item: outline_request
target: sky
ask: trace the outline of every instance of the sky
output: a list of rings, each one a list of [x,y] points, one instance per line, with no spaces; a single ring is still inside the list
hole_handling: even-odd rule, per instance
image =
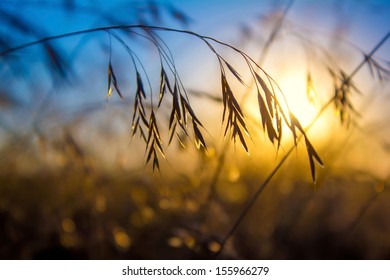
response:
[[[309,54],[313,61],[308,67],[307,55],[293,32],[308,36],[332,52],[340,64],[344,65],[344,70],[349,74],[361,61],[363,52],[368,53],[390,30],[390,1],[319,1],[297,0],[292,2],[282,29],[261,64],[267,72],[279,82],[294,112],[303,119],[302,124],[308,124],[318,111],[318,107],[311,107],[305,100],[307,70],[310,66],[314,76],[313,79],[320,103],[325,101],[331,90],[322,77],[324,71],[316,70],[315,57],[320,55],[313,53]],[[193,0],[183,1],[155,1],[162,9],[162,21],[152,24],[181,29],[186,29],[224,41],[245,51],[255,59],[259,59],[262,47],[271,33],[276,21],[290,1],[230,0],[197,1]],[[45,108],[50,118],[72,119],[72,114],[87,104],[106,104],[108,50],[109,42],[107,34],[103,32],[92,36],[83,37],[79,36],[57,40],[58,46],[69,57],[75,57],[74,65],[77,81],[75,86],[63,85],[55,89],[51,105]],[[0,8],[14,14],[35,26],[44,30],[45,37],[113,24],[95,15],[94,11],[104,11],[105,15],[114,18],[122,24],[133,24],[137,22],[137,8],[145,8],[147,1],[93,1],[89,0],[71,1],[77,8],[70,10],[64,9],[63,1],[29,1],[0,1]],[[184,34],[160,32],[173,54],[184,83],[190,89],[206,91],[215,96],[220,95],[217,60],[201,41]],[[21,83],[22,77],[13,78],[7,84],[33,115],[42,109],[39,102],[37,106],[29,106],[32,102],[45,100],[46,92],[51,92],[53,85],[42,64],[42,55],[36,47],[17,51],[29,72],[29,82]],[[134,81],[127,78],[131,69],[131,62],[128,56],[118,43],[113,43],[112,62],[117,72],[118,80],[126,93],[125,101],[132,101],[131,89],[134,85]],[[153,81],[157,84],[159,67],[155,50],[143,39],[130,41],[132,49],[144,63],[146,70],[157,74]],[[221,110],[204,110],[209,102],[194,99],[195,107],[206,115],[205,119],[215,115],[220,123]],[[378,60],[388,63],[390,50],[389,41],[377,51]],[[13,46],[35,40],[35,36],[15,34],[13,38]],[[356,76],[362,79],[362,86],[365,91],[372,91],[376,87],[364,80],[368,73],[367,68]],[[228,56],[239,68],[244,67],[231,52],[223,48],[218,48],[222,55]],[[184,13],[188,18],[184,23],[174,19],[173,13],[175,9]],[[325,121],[323,126],[318,126],[316,134],[333,129]],[[249,100],[246,110],[256,112],[256,101]],[[6,123],[18,120],[13,116],[4,116]],[[384,111],[383,104],[377,104],[373,111]],[[21,123],[26,124],[25,117],[17,111]],[[120,99],[114,95],[109,102],[115,103]],[[1,33],[8,33],[4,25],[0,29]],[[63,108],[62,114],[58,114],[58,108]],[[150,17],[146,16],[146,20],[150,22]],[[339,41],[337,36],[344,38]],[[248,78],[244,72],[243,77]],[[55,106],[52,111],[50,106]]]
[[[348,56],[351,51],[356,52],[357,48],[368,53],[390,29],[388,17],[390,6],[389,1],[319,1],[297,0],[292,2],[285,24],[285,28],[279,35],[279,42],[271,47],[280,51],[289,57],[294,57],[296,53],[288,53],[287,44],[293,44],[291,33],[297,31],[315,38],[331,48],[338,48],[347,50],[340,54]],[[189,29],[203,35],[211,36],[241,48],[256,59],[259,54],[259,44],[263,44],[270,34],[277,15],[283,11],[290,1],[261,1],[255,0],[235,1],[231,0],[197,1],[193,0],[183,1],[173,0],[171,1],[155,1],[162,9],[162,21],[153,24],[182,29]],[[37,28],[42,28],[44,36],[54,35],[113,24],[93,14],[96,10],[105,12],[105,16],[113,17],[123,24],[132,24],[137,22],[136,7],[144,7],[148,1],[131,1],[127,0],[105,1],[78,0],[74,1],[53,1],[41,0],[9,1],[5,0],[0,2],[0,7],[23,18]],[[210,76],[203,68],[202,63],[214,71],[213,58],[206,54],[209,50],[185,34],[168,34],[164,33],[170,47],[177,58],[178,64],[182,63],[184,69],[186,65],[194,65],[190,71],[184,71],[184,75],[193,77],[205,72]],[[68,54],[82,53],[78,71],[84,73],[96,69],[93,64],[106,64],[106,59],[101,54],[101,45],[108,42],[101,33],[98,37],[104,42],[98,44],[93,43],[85,47],[85,41],[79,36],[58,40],[61,48]],[[188,16],[188,24],[182,25],[172,17],[172,7]],[[18,36],[14,32],[12,46],[36,40],[36,36]],[[27,62],[32,61],[36,62],[43,59],[27,49],[18,53],[25,56]],[[144,52],[145,44],[132,43],[132,48],[146,59],[151,56],[149,52]],[[390,50],[388,42],[377,52],[378,56],[385,59]],[[270,70],[275,64],[271,52],[263,63]],[[252,41],[247,44],[243,39],[243,30],[252,32]],[[336,35],[344,38],[345,42],[332,46]],[[70,11],[64,9],[63,3],[73,3],[75,9]],[[189,80],[190,86],[197,82]],[[351,72],[355,64],[351,63],[350,67]],[[93,57],[89,61],[82,57]],[[280,60],[288,60],[284,57]],[[97,60],[98,55],[102,58]]]

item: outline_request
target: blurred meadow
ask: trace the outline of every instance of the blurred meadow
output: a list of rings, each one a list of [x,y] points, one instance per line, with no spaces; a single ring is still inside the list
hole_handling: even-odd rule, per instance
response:
[[[0,2],[0,259],[390,259],[390,89],[389,85],[390,65],[390,3],[378,0],[338,1],[279,0],[209,1],[120,0],[110,1],[75,0],[14,0]]]

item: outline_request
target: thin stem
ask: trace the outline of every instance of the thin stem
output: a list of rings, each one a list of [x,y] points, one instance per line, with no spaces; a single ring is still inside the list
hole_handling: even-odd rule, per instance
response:
[[[382,39],[373,49],[365,58],[354,70],[349,76],[348,80],[352,79],[352,78],[364,65],[373,55],[389,38],[390,36],[390,30]]]
[[[259,65],[263,64],[264,61],[272,44],[280,31],[282,27],[288,12],[289,12],[294,1],[295,0],[290,0],[283,12],[282,16],[278,22],[277,23],[271,34],[266,42],[264,47],[263,47],[260,55],[257,61]],[[244,103],[248,97],[252,87],[254,82],[256,81],[252,81],[252,83],[244,94],[242,98],[242,103]],[[288,108],[288,104],[284,95],[282,91],[282,95],[285,102]],[[263,71],[266,75],[268,79],[268,75]]]
[[[0,52],[0,57],[4,56],[16,51],[30,47],[35,45],[39,45],[46,42],[64,38],[67,38],[85,34],[119,29],[129,29],[133,28],[158,30],[182,33],[194,36],[199,38],[204,41],[210,48],[210,46],[207,40],[213,41],[221,45],[228,47],[246,57],[250,59],[255,65],[261,69],[255,62],[241,51],[235,47],[231,45],[214,38],[208,36],[204,36],[199,34],[192,31],[172,28],[157,26],[137,24],[132,25],[117,25],[101,27],[87,29],[66,33],[51,36],[42,38],[38,40],[19,45],[19,46],[9,48]],[[212,51],[215,52],[215,51],[212,47]]]
[[[215,254],[216,259],[223,250],[227,242],[237,229],[243,220],[246,215],[252,207],[256,201],[259,196],[263,191],[269,183],[274,176],[282,166],[296,147],[294,144],[286,153],[284,156],[267,177],[259,187],[245,206],[241,213],[222,241],[220,248]],[[334,99],[332,97],[321,109],[317,114],[310,124],[305,128],[305,131],[308,131],[316,122],[325,111],[332,103]],[[302,134],[299,138],[299,141],[302,137]]]
[[[283,12],[283,13],[280,19],[276,24],[275,28],[273,28],[272,32],[269,37],[265,44],[265,45],[262,50],[262,52],[258,60],[261,65],[263,63],[268,52],[272,43],[273,43],[275,39],[279,33],[281,29],[286,18],[286,16],[290,9],[294,1],[295,0],[290,0]]]
[[[263,191],[277,172],[282,166],[287,159],[295,148],[294,144],[287,152],[281,160],[268,176],[259,187],[256,191],[253,196],[248,202],[237,219],[224,238],[221,243],[220,249],[215,253],[215,259],[219,256],[223,250],[227,242],[237,229],[245,217],[256,201],[259,196]],[[311,122],[304,130],[307,132],[317,121],[320,117],[325,111],[334,101],[335,97],[332,97],[320,110],[315,117]],[[383,38],[373,49],[369,54],[368,57],[371,57],[387,40],[390,36],[390,31]],[[362,67],[367,61],[367,56],[351,73],[346,80],[350,80]],[[302,138],[302,134],[301,136],[298,138]]]
[[[283,93],[277,84],[260,66],[263,62],[265,58],[272,43],[280,31],[287,14],[293,4],[294,0],[290,0],[283,12],[282,18],[278,22],[276,26],[273,30],[264,47],[263,48],[260,56],[256,63],[254,63],[266,76],[272,88],[273,88],[272,81],[276,84],[278,88],[281,92],[288,109],[288,104]],[[214,173],[212,182],[210,183],[210,187],[214,189],[219,177],[219,174],[222,170],[221,165],[223,165],[226,157],[226,152],[228,149],[230,141],[226,141],[224,146],[222,150],[221,154],[218,160],[218,164],[217,168]],[[260,92],[259,86],[256,81],[256,79],[252,79],[241,99],[240,104],[244,103],[252,90],[253,86],[255,85],[257,89],[257,92]],[[251,60],[248,61],[248,58],[245,58],[246,61],[253,77],[255,77],[255,71],[250,63]],[[287,124],[288,123],[287,118],[282,110],[281,112]],[[226,62],[226,60],[222,58],[222,60]],[[210,202],[210,198],[209,196],[208,202]],[[210,191],[211,194],[215,191]]]

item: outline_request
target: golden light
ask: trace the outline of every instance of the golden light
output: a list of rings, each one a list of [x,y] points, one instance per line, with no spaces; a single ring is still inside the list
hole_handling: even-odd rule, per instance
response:
[[[73,233],[75,231],[76,227],[76,226],[73,220],[68,218],[67,218],[62,221],[62,230],[63,228],[64,232],[69,233]]]
[[[218,242],[214,241],[211,241],[208,245],[208,247],[210,251],[215,253],[219,251],[221,247],[221,246]]]
[[[123,228],[119,227],[115,227],[113,230],[113,235],[116,245],[120,248],[126,250],[130,247],[132,243],[132,239],[131,238]]]
[[[178,248],[182,247],[183,244],[183,240],[181,238],[174,236],[172,237],[170,237],[167,241],[167,242],[169,246],[174,248]]]
[[[297,118],[300,122],[303,128],[310,126],[323,105],[318,94],[320,92],[326,92],[327,88],[320,88],[318,84],[314,85],[311,79],[311,77],[306,74],[306,71],[298,69],[289,69],[275,79],[283,92],[283,93],[288,105],[283,106],[284,99],[281,93],[277,92],[278,98],[282,105],[285,112],[291,111]],[[318,140],[325,137],[330,129],[330,122],[326,115],[322,115],[314,124],[310,130],[310,138]],[[259,114],[259,110],[257,102],[251,101],[253,102],[247,102],[246,107],[247,112],[256,118],[260,117]],[[283,121],[284,139],[290,141],[292,137],[291,133],[288,133],[289,127]]]
[[[305,128],[312,124],[322,106],[316,89],[312,83],[310,75],[306,76],[305,71],[294,71],[290,70],[284,74],[278,82],[279,85],[283,91],[288,104],[289,108],[298,119],[303,127]],[[315,138],[317,140],[325,136],[330,129],[329,122],[324,115],[317,120],[316,120],[310,131],[310,135],[312,139]],[[284,129],[288,129],[286,124]]]
[[[283,90],[290,109],[298,119],[301,123],[304,128],[309,125],[315,117],[317,113],[317,108],[315,107],[316,99],[316,95],[313,89],[311,88],[308,90],[306,87],[306,82],[304,78],[297,74],[286,74],[278,83]],[[309,94],[312,102],[309,101],[307,94]]]

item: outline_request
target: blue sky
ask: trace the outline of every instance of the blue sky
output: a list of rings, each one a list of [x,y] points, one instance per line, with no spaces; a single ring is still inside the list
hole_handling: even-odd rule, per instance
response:
[[[329,34],[342,27],[350,40],[367,50],[386,33],[390,30],[390,22],[388,18],[390,11],[390,1],[366,1],[362,0],[330,1],[295,0],[287,17],[291,22],[313,30]],[[88,12],[88,7],[105,11],[110,15],[119,19],[124,23],[135,23],[136,19],[132,10],[136,7],[145,6],[148,1],[126,0],[102,1],[78,0],[72,1],[81,7],[76,13],[72,14],[66,12],[61,6],[62,1],[45,0],[9,1],[0,1],[0,5],[15,13],[20,14],[36,26],[45,28],[47,34],[51,35],[99,26],[107,25],[106,21],[97,18]],[[290,1],[252,0],[245,0],[241,1],[229,0],[198,1],[192,0],[184,1],[172,0],[170,1],[155,1],[155,3],[171,4],[186,13],[193,20],[187,28],[206,35],[214,36],[220,39],[232,41],[238,36],[237,32],[242,24],[258,28],[259,17],[269,14],[278,9],[282,9]],[[170,20],[165,11],[164,26],[182,27]]]
[[[327,45],[331,45],[335,32],[339,32],[348,42],[356,45],[364,51],[369,52],[372,48],[390,29],[388,17],[390,13],[390,1],[321,1],[295,0],[292,5],[287,17],[286,30],[281,32],[282,39],[274,44],[273,48],[282,50],[286,57],[296,57],[296,53],[289,51],[288,33],[292,26],[315,35]],[[264,40],[268,37],[273,26],[272,17],[284,9],[289,1],[273,1],[247,0],[239,1],[229,0],[197,1],[193,0],[185,1],[173,0],[175,1],[154,1],[168,7],[173,6],[182,11],[192,19],[189,25],[183,26],[168,16],[169,7],[164,9],[162,24],[169,27],[189,29],[204,35],[208,35],[240,47],[257,59],[260,47],[256,43],[264,44]],[[38,27],[42,27],[47,35],[54,35],[94,27],[108,25],[106,21],[90,13],[94,9],[102,11],[126,24],[137,23],[134,13],[135,7],[144,7],[148,1],[103,1],[79,0],[73,1],[82,8],[69,13],[62,6],[63,1],[31,1],[0,1],[1,7],[19,15]],[[187,78],[187,84],[192,87],[202,83],[212,83],[211,73],[218,69],[215,60],[201,43],[186,35],[163,33],[175,55],[178,64],[183,70],[183,77]],[[90,75],[94,83],[81,84],[78,90],[70,90],[80,96],[78,91],[89,92],[88,98],[105,100],[107,54],[102,54],[101,44],[108,44],[107,35],[101,34],[96,36],[101,40],[92,40],[90,44],[81,49],[82,56],[76,60],[78,75]],[[156,59],[145,45],[134,42],[131,47],[145,60],[145,65],[158,72],[159,67],[154,63],[149,63],[148,58]],[[242,44],[240,31],[243,25],[253,30],[255,44]],[[68,54],[74,51],[75,43],[79,42],[80,37],[58,41],[59,46]],[[30,50],[24,50],[19,54],[26,57],[27,62],[41,59],[34,56]],[[387,59],[390,48],[388,42],[378,52],[379,57]],[[118,54],[113,59],[119,69],[125,69],[126,65],[121,65],[121,61],[128,62]],[[271,58],[265,61],[265,66],[275,73]],[[30,37],[20,37],[19,43],[35,40]],[[77,103],[81,98],[76,99],[71,95],[67,95],[72,104]],[[32,64],[35,73],[41,71]],[[123,77],[122,82],[127,86],[127,81]],[[185,69],[186,65],[193,65],[190,69]],[[195,75],[199,80],[190,79]]]
[[[135,75],[129,57],[117,43],[113,44],[112,62],[121,88],[125,96],[126,118],[107,118],[111,105],[120,101],[116,94],[106,103],[107,85],[108,48],[109,40],[105,32],[86,37],[92,40],[80,46],[81,37],[67,38],[56,41],[57,45],[68,56],[77,53],[74,66],[77,78],[73,85],[63,84],[59,87],[54,87],[42,63],[44,59],[42,51],[36,47],[17,52],[29,73],[28,81],[19,76],[11,78],[2,71],[2,91],[9,92],[22,101],[23,107],[10,114],[1,114],[1,121],[11,127],[22,127],[34,132],[37,116],[41,115],[41,122],[37,124],[49,130],[63,121],[74,121],[79,115],[73,112],[85,113],[85,106],[95,106],[103,117],[92,122],[100,132],[108,135],[107,128],[120,131],[127,137],[123,146],[127,148],[134,95]],[[317,111],[307,108],[307,104],[299,101],[305,99],[305,78],[307,67],[306,55],[291,31],[296,31],[315,39],[331,52],[335,52],[338,61],[349,74],[363,58],[356,46],[367,54],[390,29],[390,1],[347,0],[343,1],[321,1],[295,0],[291,7],[284,26],[261,65],[281,85],[294,112],[303,112],[303,116],[296,114],[300,120],[306,115],[313,117]],[[192,30],[203,35],[209,35],[238,47],[257,59],[275,24],[275,20],[289,1],[256,0],[160,1],[154,0],[158,3],[172,4],[193,19],[189,25],[183,26],[168,15],[169,9],[165,7],[162,25],[169,27]],[[90,9],[101,10],[125,24],[137,23],[134,13],[136,7],[145,6],[146,1],[97,1],[87,0],[74,2],[83,7],[70,13],[64,10],[60,1],[23,0],[19,1],[0,1],[0,7],[25,19],[38,28],[42,27],[47,35],[54,35],[107,25],[107,21],[90,13]],[[160,32],[173,53],[184,84],[190,89],[200,89],[220,97],[220,80],[217,60],[202,42],[195,38],[181,34]],[[150,74],[155,94],[158,90],[160,64],[155,50],[143,40],[128,40],[131,47],[139,56]],[[214,140],[220,134],[222,109],[210,106],[210,102],[191,97],[196,112],[202,115],[202,123],[209,122],[216,126]],[[312,78],[323,103],[332,93],[331,82],[324,80],[319,70]],[[372,109],[372,116],[387,121],[388,115],[387,103],[381,99]],[[335,131],[333,126],[338,120],[331,122],[324,118],[327,127],[320,125],[315,133],[320,136],[329,131]],[[379,58],[389,61],[390,43],[388,42],[376,53]],[[15,36],[13,45],[35,40],[34,36]],[[254,33],[250,40],[244,41],[241,32],[244,25]],[[238,58],[221,47],[220,54],[228,57],[236,67]],[[244,110],[258,112],[257,101],[250,100]],[[364,80],[357,80],[370,92],[376,88]],[[79,129],[87,138],[94,134],[91,130]],[[341,35],[346,41],[338,42],[334,37],[335,33]],[[102,129],[101,123],[112,120],[110,124]],[[361,71],[364,77],[370,75],[366,69]],[[7,26],[2,25],[0,32],[6,32]],[[357,98],[361,104],[368,100],[363,98]],[[46,96],[51,97],[48,103]]]

